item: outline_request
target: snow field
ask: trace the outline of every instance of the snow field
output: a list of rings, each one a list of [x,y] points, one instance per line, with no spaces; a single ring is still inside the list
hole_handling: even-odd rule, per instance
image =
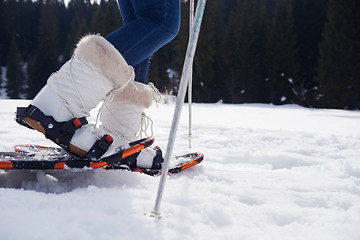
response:
[[[360,235],[360,163],[359,159],[360,143],[360,111],[308,109],[292,105],[279,107],[259,104],[231,105],[223,104],[193,104],[193,132],[198,136],[192,139],[192,149],[188,150],[187,127],[187,108],[184,106],[177,137],[174,155],[195,151],[204,153],[206,159],[199,165],[167,180],[161,208],[163,217],[158,222],[145,216],[154,206],[159,178],[122,171],[106,171],[98,170],[89,172],[43,171],[0,171],[0,223],[1,239],[197,239],[311,239],[358,240]],[[0,151],[10,150],[17,143],[35,143],[54,146],[40,134],[17,125],[13,119],[16,106],[26,106],[30,101],[12,100],[1,100],[0,116],[1,128]],[[151,107],[146,113],[154,120],[155,144],[165,150],[174,108],[174,103]]]

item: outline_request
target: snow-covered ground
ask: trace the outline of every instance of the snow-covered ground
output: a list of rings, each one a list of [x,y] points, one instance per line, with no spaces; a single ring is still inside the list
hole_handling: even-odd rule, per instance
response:
[[[167,180],[161,208],[163,217],[159,220],[148,218],[145,214],[153,210],[159,178],[130,172],[97,170],[92,172],[36,171],[0,171],[0,240],[71,239],[83,240],[100,239],[181,239],[237,239],[297,239],[356,240],[360,238],[360,112],[352,111],[308,109],[292,105],[280,107],[256,104],[238,105],[214,104],[194,104],[193,109],[193,130],[197,137],[192,140],[193,149],[188,150],[187,127],[187,109],[185,105],[173,155],[194,151],[204,152],[205,160],[199,165]],[[0,100],[0,118],[1,126],[0,151],[11,149],[16,143],[33,143],[52,145],[38,133],[19,126],[13,120],[16,106],[27,105],[29,101],[19,100]],[[158,107],[154,106],[146,112],[154,120],[155,144],[165,149],[174,108],[174,104],[163,104]]]

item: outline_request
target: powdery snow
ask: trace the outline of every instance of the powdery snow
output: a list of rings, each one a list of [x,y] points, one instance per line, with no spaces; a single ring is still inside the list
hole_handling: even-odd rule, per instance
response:
[[[167,180],[161,208],[163,216],[158,222],[146,216],[154,207],[159,178],[130,172],[97,170],[88,172],[44,171],[0,171],[0,240],[71,239],[83,240],[100,239],[179,239],[183,240],[192,239],[299,239],[356,240],[360,238],[360,112],[352,111],[308,109],[292,105],[280,107],[256,104],[237,105],[217,104],[193,104],[193,130],[197,137],[192,140],[192,149],[188,150],[187,127],[187,109],[185,105],[179,128],[174,155],[195,151],[205,153],[205,160],[199,165]],[[1,151],[9,150],[17,143],[35,143],[54,146],[40,134],[17,125],[13,119],[16,106],[26,106],[30,101],[10,100],[0,100]],[[146,113],[154,120],[155,144],[165,149],[174,108],[174,103],[151,107]]]

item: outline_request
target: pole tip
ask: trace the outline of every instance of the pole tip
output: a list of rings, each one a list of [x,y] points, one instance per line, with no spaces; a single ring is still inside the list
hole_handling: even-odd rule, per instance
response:
[[[161,220],[159,219],[163,218],[167,216],[167,214],[161,213],[159,211],[151,210],[153,211],[148,211],[144,213],[145,216],[150,219],[157,220]]]

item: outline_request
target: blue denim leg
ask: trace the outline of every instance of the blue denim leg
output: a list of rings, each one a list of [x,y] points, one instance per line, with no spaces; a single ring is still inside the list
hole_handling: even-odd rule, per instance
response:
[[[127,25],[128,24],[136,19],[135,11],[131,2],[132,1],[126,0],[118,0],[120,11],[123,21],[123,25]],[[150,57],[144,60],[135,66],[133,66],[135,73],[135,81],[142,82],[140,83],[145,83],[149,65],[150,61]]]
[[[146,79],[151,58],[149,57],[138,64],[134,67],[135,75],[135,81],[142,82],[140,83],[145,83]]]
[[[124,25],[107,36],[106,39],[115,46],[123,56],[129,65],[133,65],[138,75],[136,79],[141,82],[145,82],[149,61],[152,54],[161,47],[173,39],[178,33],[180,25],[180,0],[118,0],[124,23]]]
[[[135,10],[134,9],[132,4],[130,0],[118,0],[119,7],[120,9],[120,13],[123,21],[123,25],[126,25],[135,20],[136,20]]]

